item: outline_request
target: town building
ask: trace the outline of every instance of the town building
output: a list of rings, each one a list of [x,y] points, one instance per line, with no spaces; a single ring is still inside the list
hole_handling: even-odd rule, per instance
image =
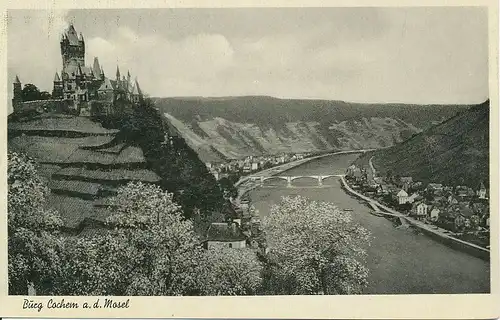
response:
[[[251,170],[254,171],[259,169],[259,163],[257,162],[252,162],[251,166]]]
[[[441,210],[437,207],[436,208],[435,206],[430,209],[430,215],[429,213],[430,219],[430,220],[434,222],[438,220],[439,219],[439,215]]]
[[[407,192],[402,189],[396,195],[398,203],[399,204],[401,205],[409,202],[409,197]]]
[[[237,222],[232,221],[229,222],[212,223],[208,229],[205,244],[206,249],[218,248],[246,248],[246,237],[242,232]]]
[[[422,202],[419,202],[413,206],[413,212],[419,217],[423,217],[427,216],[428,212],[428,205]]]
[[[480,185],[480,187],[477,193],[477,194],[480,200],[481,199],[487,199],[487,191],[483,182],[481,182]]]

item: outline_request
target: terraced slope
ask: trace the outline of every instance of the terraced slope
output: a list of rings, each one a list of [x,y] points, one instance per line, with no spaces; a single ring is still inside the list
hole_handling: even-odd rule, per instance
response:
[[[51,192],[48,205],[60,212],[68,231],[79,232],[87,225],[100,225],[109,214],[109,197],[115,194],[118,187],[131,181],[140,181],[148,183],[157,183],[161,180],[154,172],[148,169],[142,150],[138,147],[129,145],[117,139],[118,130],[110,130],[87,118],[74,116],[55,114],[46,114],[35,117],[18,119],[8,122],[9,141],[8,146],[10,150],[25,153],[35,159],[40,165],[39,172],[46,180]]]

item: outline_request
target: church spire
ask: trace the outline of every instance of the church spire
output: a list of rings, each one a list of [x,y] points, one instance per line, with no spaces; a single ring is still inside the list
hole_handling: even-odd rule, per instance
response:
[[[120,81],[120,73],[119,68],[117,65],[116,74],[116,80],[119,81]]]
[[[60,80],[60,78],[57,72],[56,71],[54,78],[54,82],[59,82]]]
[[[16,75],[14,83],[19,83],[20,84],[21,83],[19,79],[18,75]]]

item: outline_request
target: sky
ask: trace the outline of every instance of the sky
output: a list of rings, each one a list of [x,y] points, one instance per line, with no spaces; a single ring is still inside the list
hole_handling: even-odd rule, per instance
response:
[[[128,69],[148,95],[159,97],[182,96],[219,96],[264,95],[285,98],[327,99],[359,102],[446,103],[480,103],[488,98],[488,34],[487,9],[479,7],[463,7],[359,8],[234,8],[212,9],[121,9],[52,11],[30,10],[9,10],[8,15],[8,78],[13,79],[17,73],[22,83],[33,83],[43,90],[51,91],[54,72],[61,72],[62,63],[59,44],[60,35],[71,22],[76,30],[83,33],[86,44],[86,64],[91,66],[94,56],[98,57],[107,76],[114,78],[118,64],[123,75]]]

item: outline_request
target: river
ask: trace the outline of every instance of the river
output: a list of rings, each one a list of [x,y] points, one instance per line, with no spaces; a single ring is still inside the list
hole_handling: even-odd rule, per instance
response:
[[[250,198],[261,216],[266,216],[269,212],[270,205],[278,203],[281,197],[287,195],[302,195],[314,200],[334,202],[339,208],[350,208],[354,220],[372,233],[372,242],[367,248],[368,254],[366,264],[370,271],[369,283],[363,294],[379,294],[484,293],[490,293],[490,266],[488,262],[449,247],[412,230],[395,227],[392,222],[385,218],[372,215],[369,208],[343,191],[340,186],[340,180],[336,176],[323,181],[324,188],[315,188],[317,182],[311,179],[299,179],[293,181],[294,188],[286,188],[286,181],[274,179],[265,182],[264,187],[255,189],[250,192]],[[326,174],[343,174],[348,165],[359,155],[354,154],[330,156],[312,161],[291,169],[284,174],[292,176]]]

